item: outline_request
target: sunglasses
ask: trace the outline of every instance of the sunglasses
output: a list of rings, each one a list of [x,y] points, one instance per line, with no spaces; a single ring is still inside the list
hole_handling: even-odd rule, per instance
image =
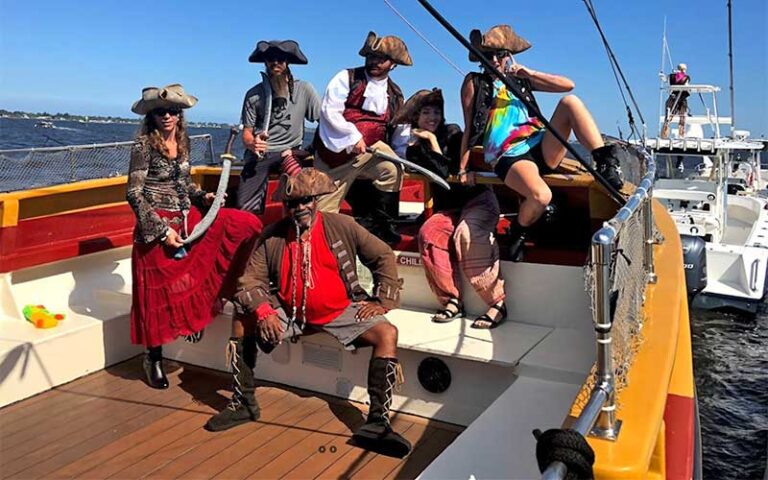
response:
[[[181,109],[169,108],[159,108],[152,111],[152,114],[157,116],[159,117],[163,117],[167,114],[170,114],[172,116],[179,116],[181,113]]]
[[[287,208],[292,209],[296,208],[301,205],[306,205],[314,201],[314,196],[306,196],[298,198],[286,200],[285,204]]]

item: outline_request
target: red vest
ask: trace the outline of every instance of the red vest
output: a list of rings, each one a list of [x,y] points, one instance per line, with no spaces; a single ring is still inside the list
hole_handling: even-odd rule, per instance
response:
[[[346,100],[343,116],[348,122],[353,123],[361,134],[366,144],[370,146],[378,141],[388,142],[391,133],[390,128],[390,122],[396,112],[403,104],[403,95],[401,89],[390,78],[387,83],[388,107],[384,114],[380,115],[362,108],[364,101],[364,94],[368,81],[365,75],[364,67],[348,70],[350,91]],[[348,162],[356,157],[344,151],[338,153],[329,150],[324,144],[317,133],[314,140],[314,145],[323,162],[333,168]]]

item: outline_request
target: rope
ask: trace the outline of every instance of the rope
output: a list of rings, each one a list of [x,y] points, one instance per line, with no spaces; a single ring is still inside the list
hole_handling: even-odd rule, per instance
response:
[[[233,375],[233,394],[227,407],[235,412],[242,403],[243,394],[239,376],[240,375],[239,362],[239,357],[237,351],[237,339],[230,339],[228,343],[226,351],[227,361],[230,364],[230,368]]]
[[[593,479],[594,475],[592,467],[595,460],[594,452],[583,436],[573,429],[552,429],[542,432],[537,429],[533,433],[537,440],[536,455],[539,468],[542,473],[554,462],[561,462],[567,467],[567,473],[564,478],[568,480],[585,479]]]
[[[409,27],[430,47],[446,62],[458,72],[461,76],[466,76],[466,73],[462,70],[454,63],[444,54],[431,42],[394,7],[389,0],[384,0],[384,3]]]
[[[643,125],[645,125],[645,121],[628,83],[624,75],[601,27],[591,0],[583,0],[584,3],[600,35],[610,63],[624,103],[627,113],[629,125],[632,132],[630,138],[635,135],[640,136],[635,124],[631,109],[625,97],[619,77],[620,75],[623,86],[626,90],[630,98],[640,120]]]

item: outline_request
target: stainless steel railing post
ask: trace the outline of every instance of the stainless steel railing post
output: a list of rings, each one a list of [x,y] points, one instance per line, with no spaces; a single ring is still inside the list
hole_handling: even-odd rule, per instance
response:
[[[653,258],[653,248],[656,242],[654,232],[653,209],[652,200],[653,188],[652,186],[648,189],[646,198],[643,206],[644,228],[644,253],[643,257],[647,283],[651,284],[655,284],[658,279],[655,270]]]
[[[595,264],[595,328],[597,339],[597,362],[596,385],[608,394],[607,398],[595,423],[590,434],[599,438],[615,440],[620,428],[620,422],[616,418],[615,391],[615,380],[612,357],[612,337],[611,333],[612,321],[610,283],[610,271],[615,245],[616,236],[614,230],[609,229],[603,233],[599,233],[593,238],[592,249],[592,257]]]

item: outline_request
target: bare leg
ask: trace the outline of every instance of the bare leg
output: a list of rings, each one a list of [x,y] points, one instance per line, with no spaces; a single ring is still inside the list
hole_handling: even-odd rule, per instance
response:
[[[364,344],[373,347],[372,358],[397,358],[397,346],[398,332],[395,326],[387,322],[381,322],[368,330],[358,337],[358,340]]]
[[[531,161],[526,160],[522,160],[515,163],[508,172],[504,181],[505,185],[522,195],[525,199],[521,205],[518,218],[518,222],[522,227],[527,227],[533,224],[543,213],[546,207],[550,203],[552,196],[552,192],[541,177],[536,164]]]
[[[567,95],[560,100],[550,121],[553,127],[566,141],[573,132],[580,143],[590,151],[603,146],[604,142],[597,126],[592,116],[582,101],[576,95]],[[566,154],[566,149],[555,137],[551,132],[546,132],[542,141],[542,152],[547,165],[551,168],[557,168]]]

